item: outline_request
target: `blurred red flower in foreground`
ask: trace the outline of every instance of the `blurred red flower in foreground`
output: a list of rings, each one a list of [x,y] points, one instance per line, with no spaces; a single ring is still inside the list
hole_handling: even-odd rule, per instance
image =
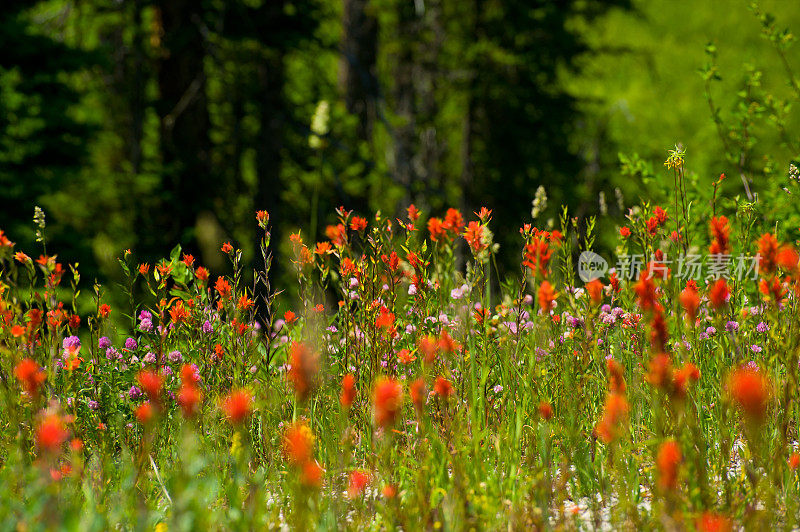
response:
[[[50,414],[45,417],[38,426],[36,430],[36,440],[38,448],[47,453],[56,454],[69,436],[63,420],[58,414]]]
[[[387,377],[380,377],[375,385],[373,400],[374,406],[374,416],[375,424],[382,428],[388,428],[393,424],[397,417],[401,407],[402,393],[402,385],[397,381]]]
[[[341,405],[347,408],[351,406],[354,401],[356,395],[355,378],[352,374],[348,373],[343,377],[342,382],[340,400]]]
[[[735,404],[749,417],[758,421],[762,420],[766,412],[771,393],[771,384],[769,379],[756,370],[745,367],[735,370],[727,379],[727,390]]]
[[[354,470],[349,474],[348,491],[349,497],[354,498],[361,495],[369,484],[370,476],[366,471],[360,470]]]
[[[14,375],[20,382],[25,391],[31,395],[36,395],[41,385],[44,381],[46,377],[44,372],[33,360],[26,358],[21,361],[14,369]]]
[[[252,410],[252,396],[248,390],[240,389],[232,392],[223,400],[222,409],[226,417],[232,424],[237,425],[243,422],[250,414]]]
[[[670,490],[675,488],[677,484],[678,468],[682,460],[682,454],[679,445],[674,440],[670,440],[663,443],[659,448],[656,460],[656,464],[659,472],[659,483],[662,488]]]

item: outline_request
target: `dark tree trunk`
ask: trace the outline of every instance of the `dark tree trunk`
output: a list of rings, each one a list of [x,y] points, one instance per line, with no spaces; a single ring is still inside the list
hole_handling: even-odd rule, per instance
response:
[[[158,110],[161,121],[161,152],[164,171],[163,224],[156,226],[165,228],[164,240],[186,244],[191,248],[195,247],[194,229],[198,213],[210,208],[212,198],[216,195],[210,165],[209,120],[206,93],[206,79],[204,69],[205,50],[201,28],[203,21],[202,3],[196,0],[159,0],[159,4],[163,33],[163,43],[158,69],[158,82],[160,94]]]
[[[375,118],[375,101],[377,94],[376,66],[377,52],[378,23],[369,6],[369,0],[344,0],[342,23],[343,27],[340,81],[348,111],[359,117],[359,136],[368,142],[371,138],[373,125]]]

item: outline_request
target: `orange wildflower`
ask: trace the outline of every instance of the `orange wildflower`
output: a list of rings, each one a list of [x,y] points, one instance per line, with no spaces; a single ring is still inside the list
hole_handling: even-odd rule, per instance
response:
[[[440,397],[444,399],[448,399],[454,392],[453,386],[447,379],[442,376],[437,376],[434,383],[434,393]]]
[[[727,517],[709,512],[705,512],[697,519],[696,526],[698,532],[730,532],[732,529],[731,521]]]
[[[315,253],[318,255],[327,255],[333,252],[333,250],[330,242],[326,241],[324,242],[318,242],[315,247]]]
[[[618,437],[621,426],[627,419],[629,411],[629,406],[627,400],[622,394],[610,393],[606,399],[603,416],[596,428],[596,432],[599,438],[606,443],[610,443]]]
[[[697,382],[700,378],[701,375],[699,369],[693,364],[687,361],[682,367],[674,371],[673,378],[674,392],[680,399],[686,395],[688,382]]]
[[[647,269],[640,271],[639,281],[634,285],[634,289],[637,295],[640,307],[644,310],[650,310],[654,308],[656,304],[656,288],[652,277]]]
[[[548,421],[552,418],[554,414],[552,406],[546,401],[541,401],[538,406],[538,410],[540,417],[546,421]]]
[[[375,424],[385,429],[391,426],[395,421],[399,414],[402,403],[402,387],[400,383],[394,379],[386,377],[381,377],[376,382],[373,396],[374,416]]]
[[[659,353],[652,358],[649,364],[649,371],[645,378],[645,380],[655,387],[667,391],[669,390],[672,384],[672,371],[671,362],[669,356],[663,353]]]
[[[438,342],[438,347],[443,353],[447,354],[451,354],[456,350],[457,346],[455,341],[444,328],[441,332]]]
[[[480,222],[474,221],[470,221],[464,234],[464,237],[473,252],[477,254],[487,248],[487,245],[484,241],[484,227]]]
[[[366,218],[361,217],[357,216],[354,216],[351,221],[350,226],[351,230],[358,231],[364,231],[367,227],[367,222]]]
[[[656,459],[656,463],[659,474],[659,485],[666,490],[674,490],[677,486],[678,469],[682,459],[682,454],[679,446],[677,442],[673,440],[668,440],[662,444],[659,448]]]
[[[432,363],[435,359],[439,349],[439,342],[433,337],[429,335],[420,339],[419,344],[419,352],[423,355],[423,359],[426,364]]]
[[[591,300],[593,305],[597,306],[602,302],[603,298],[603,290],[604,286],[602,282],[598,279],[594,279],[585,285],[585,288]]]
[[[233,391],[225,397],[222,403],[222,409],[225,415],[226,419],[234,425],[239,425],[249,416],[252,410],[252,404],[253,400],[250,391],[243,389]]]
[[[46,378],[44,371],[32,359],[26,358],[15,366],[14,371],[15,376],[27,393],[33,396],[37,394],[40,387]]]
[[[446,228],[444,224],[440,218],[433,217],[428,220],[427,226],[429,231],[431,241],[436,242],[443,241],[446,237]]]
[[[790,470],[795,471],[799,468],[800,468],[800,454],[799,454],[795,452],[789,457],[787,462],[790,469]]]
[[[254,305],[254,301],[245,295],[242,295],[239,299],[237,306],[240,310],[246,311],[252,309]]]
[[[225,242],[221,247],[221,251],[226,254],[228,254],[232,252],[233,251],[233,247],[229,242]]]
[[[370,481],[370,475],[366,472],[362,470],[355,470],[350,473],[348,483],[348,495],[351,499],[357,497],[363,494]]]
[[[199,266],[196,270],[195,272],[195,276],[199,281],[204,282],[208,280],[209,274],[208,270],[204,267],[203,266]]]
[[[749,418],[759,421],[764,418],[771,395],[771,384],[767,377],[755,370],[745,367],[737,369],[727,378],[727,391],[734,402]]]
[[[730,229],[728,225],[728,219],[724,216],[713,217],[710,222],[710,230],[712,237],[712,242],[709,248],[709,251],[712,255],[717,254],[730,254],[731,250],[729,240]]]
[[[449,208],[446,213],[444,223],[445,228],[455,234],[460,234],[464,226],[463,216],[457,209],[453,208]]]
[[[340,402],[343,407],[348,408],[353,404],[356,395],[355,378],[353,374],[349,373],[343,377],[341,387]]]
[[[311,430],[304,421],[297,421],[288,426],[284,432],[282,449],[285,457],[293,464],[299,466],[312,459],[315,439]]]
[[[57,453],[69,436],[62,418],[56,414],[50,414],[43,419],[37,427],[36,432],[36,438],[37,446],[44,452],[51,454]]]
[[[189,316],[189,312],[184,305],[183,301],[179,300],[173,304],[169,311],[170,316],[172,320],[176,325],[187,321]]]
[[[287,375],[295,390],[297,397],[301,400],[305,400],[310,394],[316,386],[316,380],[319,369],[319,356],[305,344],[301,342],[293,342],[290,347],[290,351],[289,358],[290,368]]]
[[[612,358],[607,358],[607,368],[609,375],[609,388],[612,393],[624,394],[626,391],[626,383],[624,377],[624,368],[622,365]]]
[[[178,404],[181,406],[184,417],[192,417],[198,412],[199,406],[203,398],[203,392],[195,385],[184,382],[181,386],[178,393],[177,400]]]
[[[411,222],[415,222],[419,219],[420,215],[420,211],[416,208],[414,204],[411,204],[407,209],[408,217]]]
[[[427,396],[426,384],[422,378],[418,378],[411,383],[409,387],[409,393],[412,403],[418,412],[422,412]]]
[[[403,364],[407,365],[412,363],[416,360],[416,356],[412,352],[407,349],[402,349],[397,352],[397,359]]]
[[[164,377],[151,370],[141,370],[137,376],[137,380],[142,389],[148,396],[152,400],[157,401],[160,396],[162,387],[164,383]]]
[[[218,277],[215,284],[215,288],[219,294],[222,299],[226,300],[230,298],[232,291],[230,283],[223,277]]]
[[[726,304],[728,299],[730,296],[730,291],[724,278],[720,278],[711,286],[708,292],[708,298],[713,308],[717,310],[721,308]]]
[[[538,299],[540,307],[545,314],[549,314],[554,306],[554,302],[557,297],[557,294],[549,281],[543,281],[538,288]]]
[[[303,485],[309,488],[317,489],[321,487],[324,474],[323,468],[314,460],[309,460],[302,465],[301,481]]]
[[[691,280],[687,282],[685,289],[680,294],[679,299],[685,313],[687,321],[692,325],[694,325],[697,316],[697,312],[700,304],[700,298],[695,281]]]
[[[141,424],[146,425],[153,419],[154,415],[154,410],[151,403],[148,401],[142,403],[136,408],[134,413],[136,418]]]

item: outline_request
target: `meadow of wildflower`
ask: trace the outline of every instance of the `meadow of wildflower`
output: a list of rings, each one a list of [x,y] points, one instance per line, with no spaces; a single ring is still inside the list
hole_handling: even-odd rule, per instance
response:
[[[264,529],[409,530],[650,529],[676,530],[795,529],[800,525],[798,403],[800,266],[795,245],[775,210],[739,199],[693,206],[683,184],[683,152],[675,150],[666,163],[676,175],[675,201],[660,205],[644,203],[630,210],[608,267],[585,275],[580,259],[593,248],[596,219],[578,220],[566,212],[548,228],[521,219],[519,228],[493,227],[492,211],[423,213],[411,205],[403,218],[368,217],[340,208],[324,242],[306,242],[299,232],[291,236],[297,298],[270,284],[270,216],[258,210],[253,221],[260,228],[263,265],[247,286],[239,248],[232,242],[220,242],[220,253],[230,261],[232,274],[216,276],[178,247],[158,263],[138,263],[135,251],[124,250],[119,261],[126,280],[118,286],[93,286],[91,313],[77,311],[82,284],[78,267],[47,247],[45,215],[37,211],[34,229],[41,249],[17,249],[10,234],[0,233],[0,527],[4,530],[260,530]],[[496,278],[494,232],[519,230],[519,272],[505,280]]]

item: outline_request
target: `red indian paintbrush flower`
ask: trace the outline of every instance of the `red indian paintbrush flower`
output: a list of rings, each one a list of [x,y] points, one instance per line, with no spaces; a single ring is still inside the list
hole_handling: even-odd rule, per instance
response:
[[[349,474],[348,489],[348,496],[351,498],[355,498],[363,494],[370,481],[370,476],[368,472],[361,470],[354,470]]]
[[[150,423],[154,417],[155,412],[152,405],[149,401],[145,401],[147,402],[142,403],[136,408],[134,413],[136,418],[141,424],[146,425]]]
[[[238,425],[248,418],[252,410],[252,396],[248,390],[242,389],[232,391],[222,402],[222,409],[225,415],[226,419],[234,425]]]
[[[545,314],[549,314],[554,306],[554,302],[557,297],[557,294],[551,284],[547,281],[543,281],[539,286],[537,295],[538,295],[539,306]]]
[[[651,323],[651,344],[654,351],[659,352],[664,351],[668,340],[668,334],[666,322],[663,313],[660,308],[660,306],[656,306],[654,314]]]
[[[294,465],[299,466],[311,460],[313,455],[315,438],[311,430],[304,421],[297,421],[288,426],[284,433],[282,448],[285,457]]]
[[[447,379],[442,376],[437,376],[434,383],[434,392],[440,397],[444,399],[448,399],[454,392],[453,386]]]
[[[549,403],[545,401],[541,401],[538,406],[538,411],[540,416],[543,420],[548,421],[552,418],[554,413],[552,407]]]
[[[586,292],[587,292],[593,305],[597,306],[602,303],[603,297],[603,292],[604,286],[602,282],[598,279],[594,279],[585,285]]]
[[[678,471],[682,458],[682,454],[679,446],[677,442],[673,440],[668,440],[662,444],[659,448],[656,459],[656,463],[659,475],[659,485],[666,490],[674,490],[677,486]]]
[[[727,302],[730,296],[730,291],[726,281],[724,278],[720,278],[711,286],[708,292],[708,297],[711,304],[714,309],[717,310],[723,307]]]
[[[629,410],[629,405],[624,395],[616,393],[609,393],[606,400],[603,417],[596,427],[596,433],[599,438],[606,443],[610,443],[618,437],[622,426],[627,419]]]
[[[427,396],[427,391],[424,379],[418,378],[409,385],[409,393],[412,403],[417,411],[421,413],[423,410]]]
[[[215,284],[215,288],[223,300],[228,300],[231,296],[231,285],[226,279],[222,277],[218,277]]]
[[[768,378],[759,371],[746,367],[741,367],[733,372],[727,379],[727,390],[734,403],[750,418],[757,421],[763,420],[771,397],[771,384]]]
[[[176,325],[185,322],[189,316],[189,312],[184,305],[183,301],[178,300],[172,306],[169,311],[170,316],[172,320]]]
[[[381,377],[376,381],[373,397],[374,419],[376,425],[385,429],[393,425],[400,412],[402,401],[402,387],[400,383],[394,379],[387,377]]]
[[[712,237],[712,242],[709,248],[709,252],[713,255],[720,254],[730,254],[731,250],[729,240],[730,229],[728,225],[728,219],[724,216],[713,217],[710,222],[710,230]]]
[[[185,417],[193,417],[198,411],[203,398],[203,393],[196,385],[187,383],[182,383],[178,393],[177,400]]]
[[[698,532],[730,532],[732,529],[731,521],[727,517],[709,512],[705,512],[697,519],[696,526]]]
[[[638,282],[634,285],[634,289],[637,295],[640,307],[644,310],[650,310],[654,308],[656,304],[656,287],[652,275],[650,275],[649,269],[645,269],[640,272],[640,276]]]
[[[441,352],[448,355],[453,353],[458,347],[455,341],[445,329],[443,329],[440,334],[438,342],[438,347]]]
[[[160,397],[162,387],[164,383],[164,377],[151,370],[141,370],[137,376],[137,380],[142,389],[148,396],[150,400],[157,401]]]
[[[607,361],[607,368],[609,376],[609,388],[612,393],[624,394],[626,391],[626,383],[624,379],[624,367],[611,357]]]
[[[316,387],[316,381],[319,370],[319,355],[304,343],[300,342],[293,342],[290,347],[289,360],[290,366],[287,376],[294,388],[297,396],[300,400],[305,400]]]
[[[463,216],[462,216],[461,212],[454,208],[449,208],[446,213],[445,218],[444,225],[446,229],[454,234],[460,234],[464,226]]]
[[[446,229],[443,222],[440,218],[433,217],[428,220],[427,226],[429,231],[430,236],[430,240],[434,242],[438,242],[443,241],[446,237]]]
[[[38,448],[46,453],[55,454],[59,452],[63,444],[67,439],[69,435],[62,418],[56,414],[50,414],[43,419],[37,427],[36,432],[36,440]]]
[[[355,378],[353,374],[349,373],[343,377],[342,381],[340,398],[340,402],[343,407],[348,408],[353,404],[356,395]]]
[[[484,227],[479,221],[470,221],[465,231],[464,237],[474,254],[477,254],[487,248],[487,244],[484,240]]]
[[[419,344],[419,351],[422,355],[425,363],[429,364],[434,361],[439,350],[439,343],[435,337],[429,335],[420,339]]]
[[[15,366],[14,371],[14,375],[20,382],[25,391],[32,396],[37,395],[39,389],[46,378],[44,371],[32,359],[26,358]]]
[[[701,375],[699,369],[693,363],[687,362],[680,368],[675,370],[673,376],[673,392],[677,398],[682,399],[686,395],[688,383],[699,381]]]
[[[697,312],[700,304],[700,298],[695,281],[691,280],[687,282],[685,289],[680,294],[679,299],[686,315],[686,318],[690,325],[694,325],[697,316]]]
[[[367,222],[366,218],[360,217],[355,215],[350,222],[350,228],[355,231],[364,231],[367,227]]]

